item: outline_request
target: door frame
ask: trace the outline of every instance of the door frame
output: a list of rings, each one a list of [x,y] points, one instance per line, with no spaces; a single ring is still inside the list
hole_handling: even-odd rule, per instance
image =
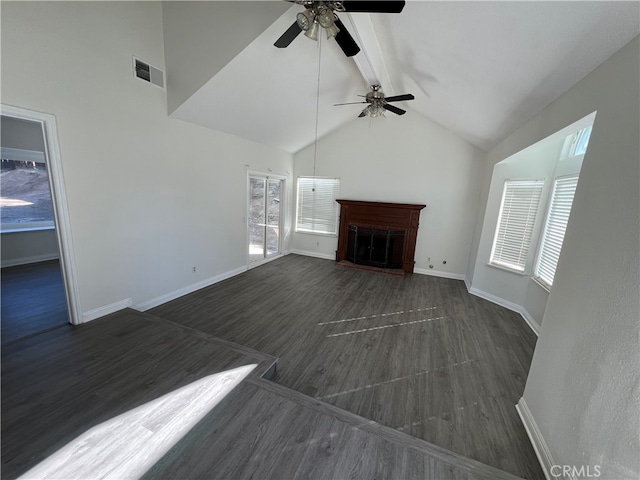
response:
[[[55,115],[53,115],[4,104],[0,104],[0,115],[41,123],[45,147],[46,166],[49,178],[49,183],[53,204],[54,222],[60,258],[60,263],[68,313],[69,321],[72,325],[78,325],[82,323],[82,316],[81,312],[73,243],[64,178],[56,121]]]
[[[286,187],[287,176],[254,170],[247,170],[246,183],[246,192],[245,196],[246,204],[246,220],[245,225],[246,239],[245,252],[247,269],[255,268],[268,262],[284,256],[284,251],[283,236],[286,224],[287,200]],[[274,179],[282,181],[280,205],[281,215],[280,213],[281,232],[278,239],[279,245],[279,254],[268,257],[252,262],[249,253],[249,246],[250,240],[248,232],[249,225],[250,211],[249,199],[250,193],[250,180],[251,176],[263,177],[266,179]]]

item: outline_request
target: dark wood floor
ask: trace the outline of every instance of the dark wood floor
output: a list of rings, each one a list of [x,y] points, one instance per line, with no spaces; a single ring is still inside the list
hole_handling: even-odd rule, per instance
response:
[[[76,328],[68,325],[8,343],[2,350],[2,478],[16,478],[64,445],[111,420],[213,373],[256,362],[265,373],[279,356],[277,384],[257,378],[247,379],[147,471],[145,478],[363,478],[498,479],[510,476],[490,466],[530,479],[544,478],[514,407],[522,393],[536,338],[518,315],[468,294],[462,282],[418,275],[402,278],[343,268],[330,261],[290,255],[142,314],[129,309]],[[90,437],[80,451],[96,440]],[[94,476],[76,474],[75,479]]]
[[[59,261],[55,260],[33,264],[4,268],[0,271],[1,313],[1,343],[5,345],[16,340],[53,328],[67,324],[68,318],[65,295]]]
[[[276,382],[346,410],[508,472],[531,479],[544,477],[514,406],[523,392],[536,338],[519,315],[467,293],[463,282],[420,275],[398,277],[343,268],[330,261],[293,255],[278,260],[156,308],[149,313],[280,358]]]
[[[55,329],[11,344],[2,350],[2,478],[68,478],[270,479],[387,479],[416,478],[436,480],[514,480],[518,478],[375,423],[261,378],[273,370],[274,358],[153,316],[128,309],[82,326]],[[209,408],[202,405],[224,379],[193,398],[189,389],[209,379],[245,368],[255,369],[219,403]],[[203,410],[201,417],[178,436],[171,434],[183,427],[185,410]],[[158,457],[148,444],[166,447]]]

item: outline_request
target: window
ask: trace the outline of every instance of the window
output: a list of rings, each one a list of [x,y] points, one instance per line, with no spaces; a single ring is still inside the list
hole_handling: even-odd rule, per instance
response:
[[[592,126],[589,126],[581,130],[576,133],[572,143],[570,151],[569,156],[581,155],[586,153],[587,148],[591,133],[592,129]]]
[[[542,239],[534,274],[536,279],[544,285],[548,287],[552,286],[558,261],[561,251],[564,237],[569,218],[573,200],[578,181],[578,176],[571,176],[556,179],[554,186],[549,209],[542,237]]]
[[[299,177],[297,185],[297,199],[296,232],[303,232],[329,234],[337,235],[338,211],[338,205],[336,201],[338,195],[339,185],[339,179],[333,178]]]
[[[504,187],[498,222],[490,259],[491,264],[520,272],[524,272],[538,209],[544,185],[544,180],[506,180]]]
[[[0,175],[0,214],[2,231],[11,231],[50,228],[54,227],[53,218],[53,205],[49,185],[49,180],[43,153],[9,148],[2,148],[2,155]]]

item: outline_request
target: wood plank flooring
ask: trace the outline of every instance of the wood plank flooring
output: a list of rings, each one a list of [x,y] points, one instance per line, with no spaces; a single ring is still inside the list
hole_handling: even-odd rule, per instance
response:
[[[359,415],[505,471],[530,479],[544,478],[532,448],[514,407],[523,392],[536,338],[519,315],[467,293],[463,282],[419,275],[401,278],[339,267],[332,261],[290,255],[156,308],[149,313],[280,358],[276,382]]]
[[[62,277],[58,260],[27,265],[2,268],[0,275],[1,315],[1,340],[4,345],[21,338],[64,325],[68,323],[68,317]]]
[[[232,350],[223,345],[181,330],[179,326],[170,329],[166,321],[157,321],[132,310],[125,310],[82,326],[55,329],[14,343],[2,348],[2,478],[16,478],[48,457],[60,448],[96,426],[212,374],[255,363],[264,371],[268,371],[276,359],[260,354],[251,354],[249,349]]]
[[[273,371],[274,358],[154,316],[127,309],[86,325],[49,331],[17,342],[2,350],[2,478],[74,478],[83,479],[104,478],[301,479],[396,479],[405,478],[467,480],[518,480],[514,476],[458,455],[264,379],[263,375]],[[233,375],[240,383],[218,403],[211,401],[227,392]],[[252,374],[240,381],[236,371],[254,367]]]

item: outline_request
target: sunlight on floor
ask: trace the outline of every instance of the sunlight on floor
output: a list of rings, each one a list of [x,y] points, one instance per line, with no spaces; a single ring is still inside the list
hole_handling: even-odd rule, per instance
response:
[[[371,384],[335,393],[322,396],[316,398],[320,400],[329,399],[349,394],[356,392],[394,383],[405,380],[409,380],[421,375],[427,375],[436,372],[448,369],[452,367],[456,367],[477,361],[472,359],[471,359],[460,362],[453,363],[433,369],[420,371],[413,374],[394,378],[389,380]]]
[[[237,385],[257,366],[251,364],[205,377],[93,427],[20,477],[22,479],[60,478],[73,479],[103,478],[136,479],[141,477],[179,441]]]
[[[404,326],[411,325],[428,322],[432,321],[437,320],[445,319],[447,317],[437,317],[433,318],[430,318],[407,322],[392,324],[369,328],[356,330],[333,334],[326,335],[327,338],[332,337],[336,337],[366,332],[384,329]]]
[[[402,311],[370,315],[368,316],[357,317],[339,320],[323,322],[317,324],[318,326],[355,321],[360,320],[370,319],[389,316],[406,314],[410,313],[426,311],[436,309],[437,307],[433,306],[429,307],[415,309],[411,309]]]
[[[26,201],[24,200],[7,198],[5,197],[1,197],[0,200],[0,207],[24,206],[33,205],[33,202]]]

